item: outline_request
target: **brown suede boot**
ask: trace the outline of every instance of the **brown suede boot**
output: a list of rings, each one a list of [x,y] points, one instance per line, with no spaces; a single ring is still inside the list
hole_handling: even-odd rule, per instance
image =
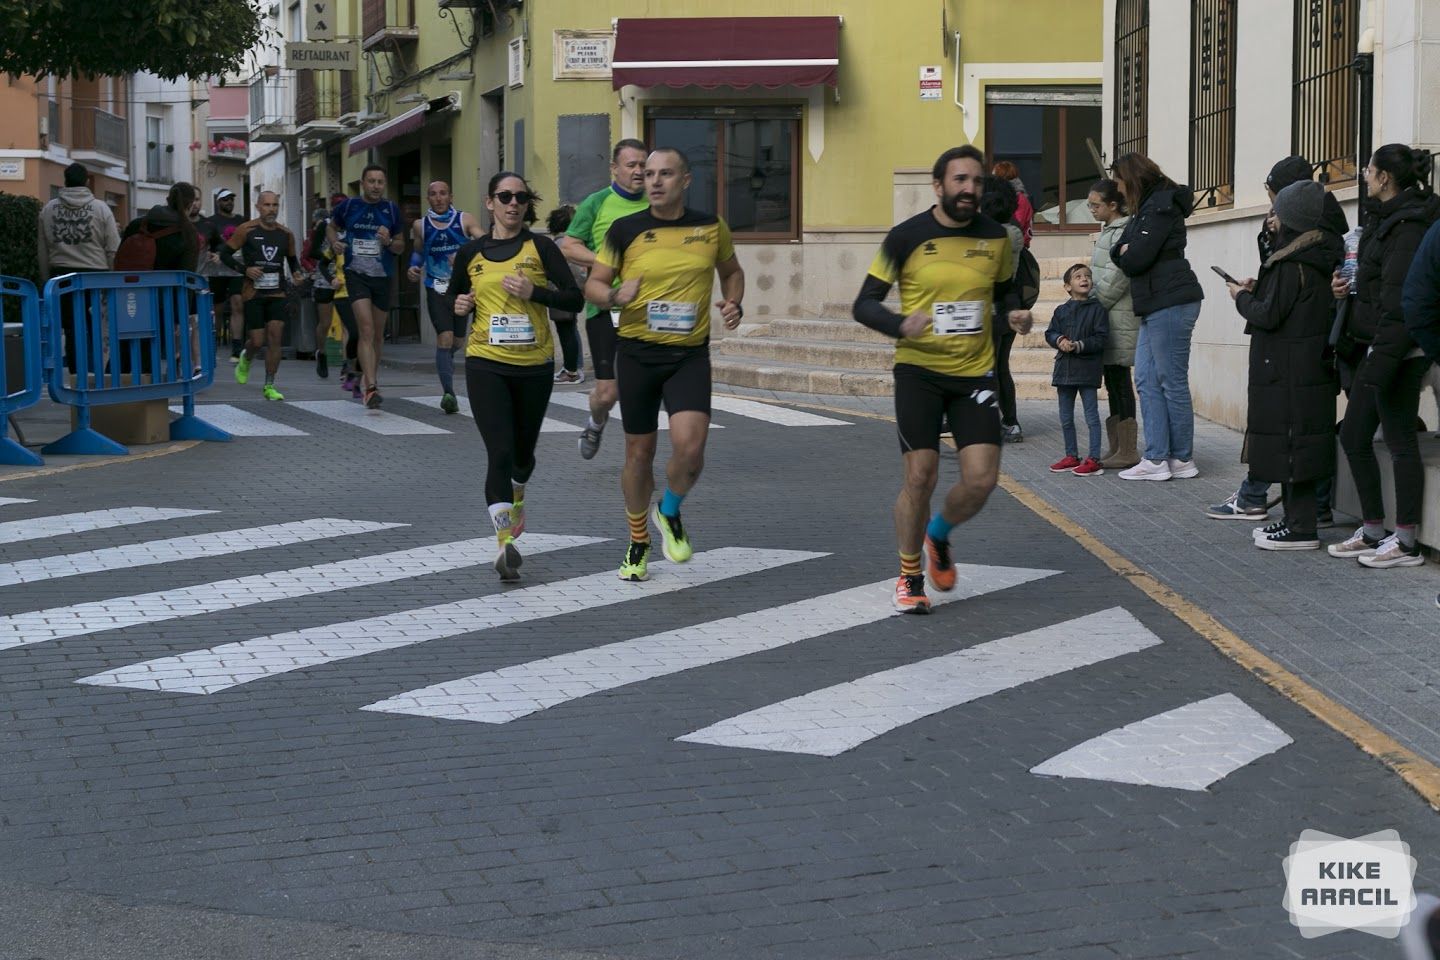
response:
[[[1115,453],[1102,461],[1102,466],[1107,469],[1127,469],[1138,464],[1141,458],[1137,448],[1138,436],[1138,421],[1133,418],[1120,420],[1117,426],[1118,442]]]
[[[1120,417],[1112,415],[1106,418],[1104,424],[1108,445],[1101,461],[1111,459],[1116,453],[1119,447],[1118,442],[1118,425],[1120,421]]]

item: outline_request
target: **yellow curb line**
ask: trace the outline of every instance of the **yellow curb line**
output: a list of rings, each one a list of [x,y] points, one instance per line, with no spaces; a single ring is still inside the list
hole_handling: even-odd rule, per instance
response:
[[[100,458],[84,462],[53,467],[44,467],[29,472],[0,476],[0,482],[34,478],[111,465],[128,463],[165,456],[183,451],[195,446],[202,442],[197,440],[177,442],[157,449],[135,454]]]
[[[1192,629],[1225,656],[1342,735],[1398,775],[1434,809],[1440,812],[1440,766],[1421,756],[1346,707],[1337,702],[1229,630],[1208,613],[1100,541],[1082,525],[1075,522],[1016,479],[1002,472],[999,477],[999,486],[1036,515],[1051,524]],[[838,414],[893,421],[893,417],[814,404],[773,401]]]

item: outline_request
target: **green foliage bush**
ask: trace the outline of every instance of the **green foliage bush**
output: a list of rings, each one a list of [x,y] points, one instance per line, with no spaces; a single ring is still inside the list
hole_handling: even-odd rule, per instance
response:
[[[42,204],[36,198],[0,192],[0,236],[7,238],[0,246],[0,275],[26,279],[40,286],[37,246],[37,227]],[[4,319],[9,322],[19,321],[18,305],[6,298]]]

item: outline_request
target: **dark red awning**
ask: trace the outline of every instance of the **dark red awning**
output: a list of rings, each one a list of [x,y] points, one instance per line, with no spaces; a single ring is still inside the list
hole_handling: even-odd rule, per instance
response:
[[[745,88],[756,85],[771,89],[786,86],[837,85],[840,17],[772,17],[619,19],[612,65],[612,82],[615,90],[625,85],[712,88],[723,86]]]

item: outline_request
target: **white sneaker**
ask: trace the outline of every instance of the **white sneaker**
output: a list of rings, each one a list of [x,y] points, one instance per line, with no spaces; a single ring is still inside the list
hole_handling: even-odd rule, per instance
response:
[[[1193,460],[1180,460],[1170,459],[1166,461],[1172,479],[1189,479],[1198,476],[1199,472],[1198,468]]]
[[[1374,554],[1358,556],[1359,564],[1367,567],[1381,569],[1399,566],[1423,566],[1425,562],[1424,558],[1417,547],[1408,549],[1400,543],[1397,536],[1393,534],[1380,543]]]
[[[1170,480],[1172,476],[1169,464],[1165,461],[1155,462],[1142,458],[1137,465],[1119,473],[1120,479],[1128,480],[1165,481]]]

